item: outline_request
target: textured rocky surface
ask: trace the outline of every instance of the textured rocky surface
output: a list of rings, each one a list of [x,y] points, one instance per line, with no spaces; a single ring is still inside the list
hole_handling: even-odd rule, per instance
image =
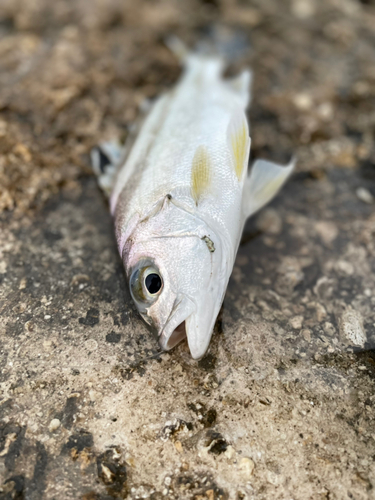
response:
[[[4,1],[0,4],[0,203],[2,208],[0,239],[0,499],[58,499],[107,500],[127,498],[236,499],[373,499],[375,483],[375,147],[375,7],[371,1],[253,1],[251,6],[228,0],[204,2],[142,1],[135,3],[115,1]],[[230,71],[250,63],[255,71],[254,102],[251,108],[253,155],[281,159],[296,151],[299,161],[296,173],[276,200],[247,224],[235,267],[209,352],[198,364],[191,360],[185,343],[170,353],[162,353],[130,302],[105,202],[89,172],[88,149],[103,137],[125,137],[143,99],[157,94],[176,80],[180,68],[162,44],[163,35],[175,32],[191,43],[207,32],[207,27],[222,20],[250,43]]]

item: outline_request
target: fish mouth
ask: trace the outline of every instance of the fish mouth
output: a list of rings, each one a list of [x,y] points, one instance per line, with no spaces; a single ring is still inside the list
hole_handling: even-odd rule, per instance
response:
[[[166,323],[159,334],[159,344],[163,350],[167,351],[173,348],[187,337],[186,321],[194,311],[195,307],[194,303],[186,297],[182,299],[176,299],[175,305],[173,307],[170,315]]]
[[[168,350],[173,348],[185,339],[186,339],[186,330],[185,321],[183,321],[172,333],[169,338],[166,344],[166,346]]]

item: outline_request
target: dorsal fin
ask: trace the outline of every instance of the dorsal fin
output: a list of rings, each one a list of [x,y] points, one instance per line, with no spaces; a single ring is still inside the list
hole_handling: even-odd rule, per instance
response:
[[[247,170],[249,155],[251,141],[250,141],[248,124],[245,113],[241,110],[235,113],[230,121],[227,131],[227,138],[228,146],[232,156],[235,172],[240,183],[242,181]]]
[[[206,193],[210,190],[212,176],[211,161],[206,146],[199,146],[196,151],[193,158],[191,176],[191,193],[196,205],[198,205],[199,199]]]
[[[244,107],[246,107],[250,104],[251,96],[252,72],[248,69],[245,69],[239,74],[233,78],[226,80],[226,82],[237,94],[241,99],[243,103]]]

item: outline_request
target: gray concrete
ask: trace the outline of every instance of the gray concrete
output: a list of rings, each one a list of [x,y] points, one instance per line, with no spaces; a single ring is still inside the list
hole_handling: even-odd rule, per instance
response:
[[[202,499],[375,499],[375,393],[375,151],[374,147],[375,15],[373,4],[344,1],[311,2],[307,0],[254,2],[248,9],[228,0],[218,3],[137,2],[133,7],[119,1],[72,2],[24,1],[17,5],[6,1],[0,5],[0,105],[0,186],[1,223],[0,240],[0,485],[0,499],[61,500],[100,500],[148,498]],[[130,302],[106,204],[89,172],[87,151],[104,136],[125,135],[143,97],[157,94],[176,79],[179,67],[159,41],[163,33],[176,32],[191,41],[197,38],[196,26],[222,19],[250,36],[251,47],[235,65],[250,62],[255,69],[254,102],[251,112],[254,155],[281,159],[296,151],[300,161],[295,175],[274,202],[248,223],[208,355],[197,363],[191,360],[186,343],[163,354]]]

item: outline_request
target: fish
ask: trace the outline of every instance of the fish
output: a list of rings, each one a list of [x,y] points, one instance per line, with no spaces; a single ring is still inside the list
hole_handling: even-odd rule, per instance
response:
[[[137,132],[121,153],[112,143],[103,143],[94,153],[92,157],[102,187],[110,196],[110,209],[113,216],[118,250],[123,262],[131,296],[142,318],[156,332],[161,350],[168,351],[186,338],[192,358],[198,360],[204,356],[209,346],[215,323],[222,305],[246,220],[270,201],[278,192],[293,170],[295,163],[293,158],[286,167],[263,159],[256,160],[248,173],[249,155],[251,142],[246,111],[250,103],[252,74],[250,69],[244,69],[236,78],[226,79],[222,76],[227,62],[222,56],[188,51],[178,47],[176,51],[183,63],[182,75],[174,87],[166,91],[153,102]]]

